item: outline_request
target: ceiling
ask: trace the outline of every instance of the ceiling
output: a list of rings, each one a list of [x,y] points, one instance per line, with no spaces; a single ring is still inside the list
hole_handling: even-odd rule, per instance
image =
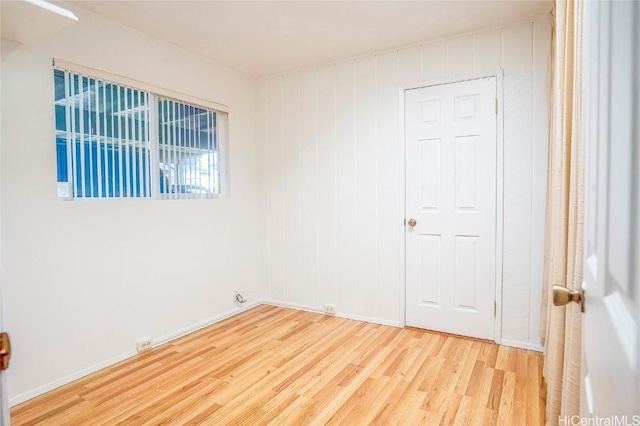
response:
[[[254,76],[261,76],[296,69],[452,35],[492,28],[538,16],[551,10],[553,2],[516,0],[506,1],[293,1],[288,2],[268,1],[173,1],[86,1],[66,3],[70,9],[83,7],[122,24],[173,44],[203,55]]]
[[[51,36],[57,32],[73,24],[78,19],[73,14],[54,5],[41,5],[26,1],[0,1],[0,34],[1,38],[0,57],[3,61],[19,50],[22,46],[32,44]]]

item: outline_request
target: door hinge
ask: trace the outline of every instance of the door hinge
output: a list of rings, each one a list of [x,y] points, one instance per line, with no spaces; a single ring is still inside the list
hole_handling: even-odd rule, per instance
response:
[[[495,112],[497,115],[498,111],[498,98],[495,98]]]
[[[496,318],[497,312],[497,302],[494,300],[493,308],[494,318]]]

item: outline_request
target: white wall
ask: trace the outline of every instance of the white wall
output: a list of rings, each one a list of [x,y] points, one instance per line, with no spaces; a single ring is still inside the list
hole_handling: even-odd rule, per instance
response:
[[[9,395],[13,404],[134,353],[136,338],[146,335],[159,340],[238,309],[234,301],[234,289],[251,302],[261,300],[261,285],[259,151],[255,130],[256,80],[185,51],[106,20],[71,5],[81,21],[40,44],[24,49],[2,63],[1,179],[2,269],[5,326],[11,333],[14,352],[9,374]],[[230,195],[227,199],[176,201],[122,200],[62,201],[56,198],[56,170],[54,125],[53,56],[230,106]]]
[[[502,330],[502,343],[534,348],[539,346],[538,332],[543,254],[547,134],[547,74],[551,29],[549,17],[545,16],[521,24],[476,34],[466,35],[269,77],[261,80],[259,100],[260,131],[262,136],[263,210],[265,267],[264,294],[270,302],[318,310],[326,303],[336,304],[337,314],[389,324],[403,324],[403,307],[404,181],[403,141],[400,137],[399,87],[461,78],[504,69],[504,238]]]

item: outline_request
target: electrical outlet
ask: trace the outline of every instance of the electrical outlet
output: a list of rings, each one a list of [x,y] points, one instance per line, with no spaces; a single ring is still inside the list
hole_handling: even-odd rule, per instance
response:
[[[324,307],[324,313],[328,315],[335,315],[336,311],[335,309],[335,305],[331,304],[325,304]]]
[[[149,337],[145,337],[138,339],[136,342],[136,349],[138,353],[140,353],[148,350],[152,348],[152,339]]]

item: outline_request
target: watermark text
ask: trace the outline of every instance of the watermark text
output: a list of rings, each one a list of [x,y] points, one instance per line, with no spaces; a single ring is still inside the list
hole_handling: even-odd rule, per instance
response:
[[[559,426],[640,426],[640,415],[634,415],[630,416],[626,415],[614,415],[607,417],[600,417],[596,416],[592,417],[582,417],[578,415],[566,416],[559,416],[558,422]]]

